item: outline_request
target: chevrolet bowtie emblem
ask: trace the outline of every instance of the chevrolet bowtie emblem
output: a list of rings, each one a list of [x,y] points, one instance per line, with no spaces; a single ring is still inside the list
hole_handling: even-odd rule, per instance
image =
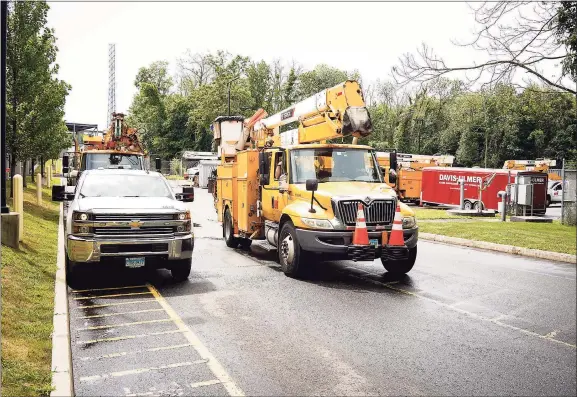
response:
[[[143,224],[144,223],[138,220],[134,220],[130,222],[129,225],[131,228],[132,229],[139,229]]]

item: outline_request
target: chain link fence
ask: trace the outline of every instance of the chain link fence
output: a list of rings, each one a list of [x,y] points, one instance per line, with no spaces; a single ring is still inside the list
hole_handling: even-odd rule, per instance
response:
[[[577,163],[571,162],[563,161],[563,166],[561,171],[562,185],[561,217],[562,224],[573,226],[577,225]]]

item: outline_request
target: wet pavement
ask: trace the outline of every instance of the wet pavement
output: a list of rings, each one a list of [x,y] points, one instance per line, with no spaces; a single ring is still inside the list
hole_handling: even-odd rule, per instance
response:
[[[576,266],[421,241],[416,265],[408,275],[395,278],[386,273],[379,260],[371,263],[336,262],[311,263],[306,279],[298,280],[283,276],[274,253],[255,244],[247,251],[228,249],[221,239],[222,233],[207,190],[196,189],[195,202],[189,204],[195,224],[195,249],[190,280],[175,284],[167,271],[128,270],[87,276],[87,289],[116,288],[112,290],[70,292],[72,346],[76,395],[215,395],[243,393],[253,395],[576,395]]]

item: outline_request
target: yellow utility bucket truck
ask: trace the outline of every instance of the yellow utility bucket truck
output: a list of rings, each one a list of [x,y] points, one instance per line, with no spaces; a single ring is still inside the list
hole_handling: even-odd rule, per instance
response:
[[[215,190],[215,207],[223,227],[223,236],[227,246],[232,248],[249,247],[253,240],[265,240],[278,251],[278,258],[284,273],[292,277],[300,276],[315,253],[315,260],[374,260],[380,257],[385,268],[390,272],[405,273],[411,270],[416,259],[418,232],[414,212],[407,206],[399,201],[394,190],[386,184],[373,148],[357,144],[357,139],[370,135],[372,127],[370,116],[363,99],[361,88],[356,81],[348,81],[322,91],[270,117],[261,109],[247,121],[241,116],[219,116],[214,122],[212,127],[220,161],[218,166]],[[402,257],[390,253],[386,245],[398,204],[400,209],[405,243],[408,249]],[[370,244],[362,247],[352,245],[359,202],[363,207]],[[353,136],[353,144],[334,144],[326,141]],[[283,132],[280,127],[297,127]]]

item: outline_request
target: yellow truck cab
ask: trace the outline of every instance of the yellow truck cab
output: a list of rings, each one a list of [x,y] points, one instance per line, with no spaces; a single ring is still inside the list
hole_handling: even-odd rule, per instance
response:
[[[228,247],[249,246],[253,240],[264,240],[277,249],[282,271],[289,276],[300,276],[315,253],[315,260],[371,260],[381,258],[386,269],[392,272],[406,273],[413,267],[417,252],[418,229],[413,211],[403,203],[399,203],[395,191],[384,182],[384,177],[372,147],[362,145],[325,143],[329,139],[351,135],[356,138],[369,135],[371,127],[370,117],[363,103],[360,88],[356,82],[348,81],[318,94],[276,115],[265,118],[262,111],[247,121],[238,116],[222,116],[216,119],[213,125],[221,162],[217,169],[215,207],[223,227],[223,236]],[[394,258],[387,254],[386,237],[392,228],[398,204],[401,212],[405,244],[408,249],[406,257]],[[371,248],[359,255],[352,243],[359,203],[363,206]],[[279,134],[278,128],[286,119],[299,122],[299,128]]]

